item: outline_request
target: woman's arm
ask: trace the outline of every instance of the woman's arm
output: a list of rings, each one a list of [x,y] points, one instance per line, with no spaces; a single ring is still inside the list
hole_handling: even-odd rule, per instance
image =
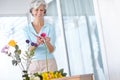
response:
[[[39,45],[44,43],[44,45],[45,43],[47,47],[49,52],[52,53],[54,50],[54,48],[50,42],[50,38],[48,37],[37,37],[37,44]]]
[[[45,37],[45,41],[48,49],[51,54],[54,50],[54,48],[50,42],[50,38],[49,37]]]

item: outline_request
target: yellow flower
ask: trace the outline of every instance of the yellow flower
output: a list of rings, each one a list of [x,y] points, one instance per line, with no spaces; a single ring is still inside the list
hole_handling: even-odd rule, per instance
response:
[[[38,75],[40,75],[42,79],[43,80],[49,80],[57,78],[61,78],[66,76],[66,73],[63,72],[63,69],[62,69],[58,71],[53,71],[55,72],[52,71],[39,73],[38,71],[37,74]]]
[[[58,78],[62,78],[63,77],[61,73],[58,73]]]
[[[16,46],[16,42],[14,40],[10,40],[8,44],[10,46],[15,47]]]
[[[55,78],[54,77],[54,74],[51,70],[49,73],[50,80],[51,79]]]

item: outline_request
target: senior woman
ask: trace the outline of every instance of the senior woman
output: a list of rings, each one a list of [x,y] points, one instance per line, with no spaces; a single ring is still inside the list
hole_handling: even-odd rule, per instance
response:
[[[37,43],[37,47],[32,47],[31,45],[29,49],[31,49],[35,48],[35,52],[31,62],[30,66],[28,70],[29,73],[32,74],[36,72],[45,72],[47,71],[47,67],[48,67],[48,71],[55,71],[57,70],[57,66],[56,61],[54,57],[53,53],[55,49],[55,31],[54,27],[50,24],[45,22],[44,19],[44,17],[46,13],[47,5],[44,0],[36,0],[32,1],[30,6],[31,8],[30,7],[30,12],[33,17],[33,21],[30,23],[29,24],[29,25],[25,27],[24,31],[26,36],[26,39],[28,39],[32,42],[33,42]],[[45,34],[44,38],[43,36],[39,36],[43,33]],[[46,62],[46,53],[47,55],[47,59],[48,59]],[[46,48],[47,45],[47,50]],[[48,64],[45,63],[47,62]],[[46,47],[45,45],[46,43]]]

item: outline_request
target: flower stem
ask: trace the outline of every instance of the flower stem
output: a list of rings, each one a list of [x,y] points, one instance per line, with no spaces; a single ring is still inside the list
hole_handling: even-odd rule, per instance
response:
[[[48,58],[47,53],[49,52],[48,49],[47,45],[45,40],[44,39],[45,46],[47,50],[46,51],[46,61],[47,73],[48,71]]]
[[[23,69],[24,71],[25,69],[23,65],[22,62],[20,62]]]

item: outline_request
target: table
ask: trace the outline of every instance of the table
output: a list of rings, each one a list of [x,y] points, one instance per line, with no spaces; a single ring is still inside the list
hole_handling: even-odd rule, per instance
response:
[[[57,79],[51,79],[54,80],[95,80],[93,78],[93,74],[85,74],[81,75],[75,75],[70,77],[66,77]]]

